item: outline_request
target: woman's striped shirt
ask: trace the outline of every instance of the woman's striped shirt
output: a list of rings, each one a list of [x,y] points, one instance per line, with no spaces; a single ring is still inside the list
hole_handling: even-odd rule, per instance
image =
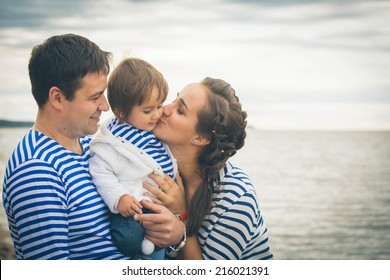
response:
[[[246,260],[272,259],[273,257],[270,249],[268,237],[268,231],[260,211],[259,204],[254,187],[246,174],[240,169],[228,162],[225,167],[221,170],[213,191],[212,208],[210,215],[206,217],[198,233],[198,239],[205,259],[242,259]]]
[[[170,177],[174,178],[174,166],[171,158],[168,154],[161,141],[155,137],[155,136],[152,132],[139,129],[129,124],[120,121],[114,117],[107,127],[115,137],[124,139],[140,149],[145,151],[149,155],[160,165],[164,173],[168,174]]]
[[[85,152],[81,155],[69,151],[55,141],[36,131],[30,130],[20,142],[13,153],[7,165],[3,186],[3,202],[7,215],[11,237],[14,243],[15,252],[18,259],[121,259],[126,258],[119,253],[112,243],[109,230],[108,210],[92,183],[88,168],[88,160],[90,156],[89,146],[90,138],[86,137],[79,138]]]

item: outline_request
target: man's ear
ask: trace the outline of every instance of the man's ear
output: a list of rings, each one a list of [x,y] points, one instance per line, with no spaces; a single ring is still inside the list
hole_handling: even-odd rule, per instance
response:
[[[48,96],[48,101],[54,108],[58,110],[62,108],[65,98],[62,92],[59,88],[54,86],[50,88]]]

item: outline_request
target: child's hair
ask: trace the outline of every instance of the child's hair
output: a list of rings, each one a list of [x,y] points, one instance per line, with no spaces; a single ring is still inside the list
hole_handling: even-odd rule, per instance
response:
[[[116,117],[120,120],[125,121],[128,116],[131,112],[134,106],[138,106],[142,104],[150,98],[153,88],[156,87],[159,92],[159,99],[164,102],[168,94],[168,83],[160,72],[151,64],[141,59],[135,58],[126,58],[114,69],[110,76],[108,81],[107,94],[108,100],[112,110]]]

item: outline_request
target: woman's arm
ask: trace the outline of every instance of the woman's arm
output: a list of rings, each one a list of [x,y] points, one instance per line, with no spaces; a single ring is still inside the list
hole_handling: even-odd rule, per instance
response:
[[[190,237],[187,237],[187,241],[186,244],[180,252],[180,257],[185,260],[204,260],[198,240],[196,235],[194,235]]]

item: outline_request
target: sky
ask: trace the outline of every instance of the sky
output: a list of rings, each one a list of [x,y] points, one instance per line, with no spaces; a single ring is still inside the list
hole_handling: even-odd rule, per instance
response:
[[[0,119],[19,120],[34,120],[37,108],[31,94],[27,66],[32,47],[41,43],[50,36],[65,33],[75,33],[89,38],[102,48],[114,54],[113,67],[125,56],[134,56],[147,60],[159,69],[168,81],[170,90],[167,102],[171,101],[186,84],[199,81],[206,76],[224,79],[234,87],[248,115],[249,126],[261,129],[322,130],[390,130],[390,1],[311,1],[295,0],[291,1],[275,0],[271,1],[200,0],[162,1],[96,0],[86,1],[0,0]],[[103,115],[109,118],[110,112]]]

